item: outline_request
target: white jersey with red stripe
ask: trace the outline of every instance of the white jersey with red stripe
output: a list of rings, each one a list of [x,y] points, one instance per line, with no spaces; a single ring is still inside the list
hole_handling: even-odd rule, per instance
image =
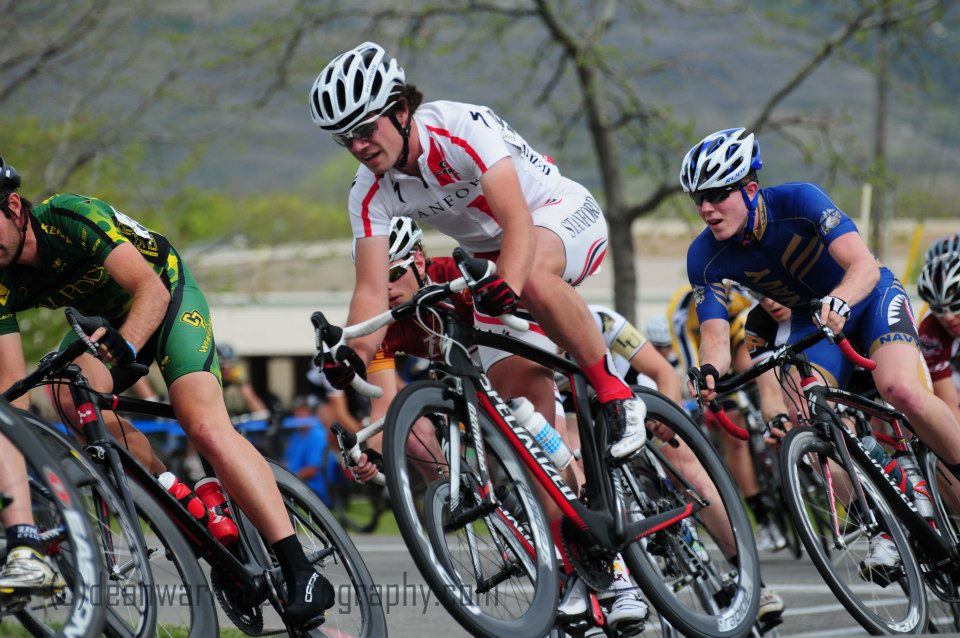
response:
[[[413,115],[423,153],[417,158],[421,176],[410,176],[393,168],[379,177],[361,164],[353,183],[348,204],[354,238],[388,235],[392,217],[406,216],[429,225],[455,239],[472,254],[499,251],[503,231],[492,216],[479,184],[480,177],[497,161],[509,156],[516,170],[528,207],[533,211],[543,207],[572,190],[583,189],[577,183],[563,177],[551,159],[535,150],[515,131],[488,107],[448,101],[438,101],[422,104]]]

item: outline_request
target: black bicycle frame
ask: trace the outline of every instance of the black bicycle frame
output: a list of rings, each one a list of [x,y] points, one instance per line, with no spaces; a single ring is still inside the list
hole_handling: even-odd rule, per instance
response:
[[[934,567],[960,573],[960,553],[956,544],[951,544],[920,514],[906,494],[901,491],[893,479],[876,460],[871,457],[857,437],[852,434],[840,423],[835,422],[836,412],[828,407],[828,401],[837,400],[844,404],[852,405],[870,415],[889,421],[897,420],[906,424],[905,416],[893,408],[872,401],[851,393],[824,385],[819,384],[805,386],[804,394],[811,409],[812,422],[824,437],[832,442],[851,481],[863,512],[869,512],[861,483],[855,479],[851,457],[855,457],[868,473],[899,521],[906,525],[916,545],[932,559]],[[809,364],[804,361],[800,365],[801,373],[805,365],[809,369]]]
[[[800,353],[827,336],[820,330],[804,337],[794,344],[780,348],[772,356],[743,373],[716,383],[717,393],[727,392],[744,385],[774,367],[794,364],[801,375],[801,389],[808,406],[810,419],[826,444],[832,445],[837,451],[844,470],[851,478],[856,498],[863,512],[870,518],[869,524],[877,528],[876,520],[867,504],[863,489],[854,472],[851,456],[855,456],[869,474],[900,521],[904,522],[916,541],[915,546],[928,554],[936,567],[960,572],[960,548],[950,545],[920,514],[906,495],[901,491],[878,463],[869,456],[857,437],[850,434],[842,423],[837,422],[837,414],[828,404],[831,399],[854,405],[869,415],[890,421],[907,422],[903,414],[892,408],[836,388],[830,388],[815,377],[812,364]],[[836,512],[832,512],[836,529]],[[826,462],[821,456],[821,464],[825,466]]]
[[[33,387],[55,381],[47,380],[46,375],[55,374],[58,379],[68,384],[74,404],[77,408],[80,425],[85,441],[84,450],[94,462],[105,464],[132,520],[138,520],[131,492],[124,482],[127,477],[139,484],[163,509],[178,526],[192,545],[197,556],[206,559],[213,569],[220,570],[236,583],[255,595],[257,604],[267,599],[270,588],[264,570],[252,557],[262,554],[250,543],[248,535],[255,533],[248,519],[234,507],[237,525],[245,531],[239,535],[241,559],[223,545],[140,464],[130,452],[110,436],[103,420],[102,410],[122,411],[176,420],[170,405],[98,392],[91,388],[77,365],[69,363],[87,350],[85,344],[78,340],[62,351],[41,362],[37,370],[14,384],[3,393],[9,401],[20,396]],[[146,545],[142,530],[135,525],[136,538],[142,546]]]
[[[595,427],[587,398],[587,381],[579,367],[569,360],[525,343],[506,335],[477,330],[459,323],[451,313],[441,312],[444,326],[442,333],[465,348],[458,348],[446,342],[444,371],[450,375],[452,388],[470,422],[471,432],[474,436],[483,485],[489,487],[485,463],[481,460],[483,447],[476,412],[478,403],[510,443],[531,473],[568,519],[602,546],[612,551],[620,551],[627,542],[647,536],[697,513],[706,503],[703,498],[643,520],[626,524],[621,504],[614,491],[611,469],[602,451],[607,449],[607,434],[605,424]],[[516,421],[508,407],[495,391],[484,374],[477,369],[466,351],[474,345],[488,346],[518,355],[549,368],[561,370],[569,376],[581,438],[581,450],[587,487],[591,494],[592,507],[585,506],[565,483],[559,472],[527,429]],[[486,503],[476,507],[470,515],[477,516],[495,505],[493,491],[485,488]]]

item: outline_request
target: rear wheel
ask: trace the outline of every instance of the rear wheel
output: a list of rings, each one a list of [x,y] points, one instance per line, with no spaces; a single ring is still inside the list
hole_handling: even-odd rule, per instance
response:
[[[554,549],[541,507],[530,488],[530,479],[510,444],[484,411],[478,413],[484,452],[478,456],[473,433],[462,422],[448,385],[425,380],[408,385],[393,401],[386,417],[384,445],[385,472],[397,521],[410,553],[427,583],[450,614],[473,635],[495,638],[506,636],[544,636],[550,631],[556,612],[558,588]],[[480,458],[485,459],[485,468],[492,483],[493,505],[489,504],[489,493],[479,480]],[[458,435],[459,442],[451,447],[450,434]]]
[[[628,510],[633,519],[644,518],[695,502],[694,495],[703,494],[703,488],[680,463],[680,459],[691,459],[687,452],[692,452],[717,490],[719,501],[710,502],[710,507],[725,510],[728,519],[723,528],[713,518],[708,528],[701,512],[657,531],[629,545],[623,554],[631,573],[652,605],[682,634],[725,638],[744,635],[756,621],[760,586],[758,557],[752,530],[737,488],[715,450],[692,420],[677,406],[662,395],[644,388],[633,388],[647,406],[647,418],[669,426],[686,450],[657,445],[650,439],[646,447],[618,472],[624,484]],[[738,565],[731,564],[726,556],[738,555]]]
[[[361,555],[350,538],[333,515],[311,489],[288,471],[270,462],[271,467],[294,531],[308,559],[320,573],[330,581],[336,593],[336,604],[326,612],[326,619],[323,625],[310,635],[325,636],[355,636],[359,638],[378,638],[387,635],[386,622],[378,591]]]
[[[931,499],[934,504],[936,526],[951,544],[956,545],[960,536],[960,481],[947,469],[939,461],[935,454],[926,447],[921,445],[918,455],[920,468],[927,481]],[[960,633],[960,591],[956,575],[940,570],[924,567],[925,579],[927,583],[928,599],[930,617],[928,631],[939,633]]]

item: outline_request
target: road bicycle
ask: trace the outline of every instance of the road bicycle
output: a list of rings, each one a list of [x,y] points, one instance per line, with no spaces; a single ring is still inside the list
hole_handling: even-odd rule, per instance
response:
[[[421,573],[450,615],[476,636],[544,636],[553,629],[557,606],[559,572],[544,511],[531,486],[536,485],[562,513],[558,536],[564,560],[595,591],[610,585],[612,560],[619,552],[652,606],[680,632],[702,636],[741,636],[750,631],[758,609],[759,571],[752,531],[733,482],[711,445],[681,409],[657,393],[644,393],[648,417],[668,425],[676,435],[676,445],[687,444],[701,460],[722,501],[709,503],[698,488],[673,466],[674,500],[643,516],[628,512],[624,493],[632,472],[630,463],[618,463],[607,456],[608,432],[581,370],[567,359],[503,335],[478,331],[459,322],[443,300],[466,288],[493,267],[487,261],[471,259],[458,250],[453,253],[464,277],[452,282],[425,286],[409,302],[360,324],[344,328],[330,325],[320,312],[313,315],[319,359],[335,355],[344,340],[370,333],[401,318],[415,317],[425,329],[438,335],[443,361],[433,363],[436,379],[408,384],[391,403],[384,422],[384,473],[401,533]],[[578,498],[528,431],[519,423],[468,354],[473,344],[501,348],[565,373],[570,379],[586,480]],[[679,574],[664,573],[660,557],[647,550],[658,535],[681,536],[685,521],[695,522],[706,506],[722,508],[729,517],[737,565],[727,565],[716,582],[707,582],[701,563],[678,565]],[[372,397],[380,390],[357,378],[353,387]],[[594,594],[590,596],[593,613],[602,623],[602,612]],[[646,447],[660,459],[663,455],[651,440]],[[690,588],[702,588],[701,598],[686,596]]]
[[[155,595],[145,612],[152,614],[151,621],[162,634],[185,633],[194,638],[208,638],[219,633],[213,596],[233,623],[251,636],[278,632],[264,626],[264,607],[271,607],[281,616],[285,605],[285,585],[276,559],[242,509],[228,499],[240,536],[229,548],[223,545],[158,482],[125,448],[107,433],[101,409],[169,419],[175,419],[171,405],[93,391],[73,360],[84,352],[97,353],[87,334],[91,321],[69,308],[64,313],[80,339],[43,359],[37,369],[4,393],[13,398],[43,384],[66,384],[81,416],[81,427],[85,444],[83,452],[109,480],[150,533],[142,543],[149,553],[151,568],[162,571],[178,596],[172,606],[178,615],[169,619],[156,613]],[[290,635],[335,635],[373,638],[386,635],[385,619],[373,581],[356,547],[316,495],[296,477],[274,463],[269,463],[289,516],[307,558],[332,583],[338,594],[338,604],[328,611],[323,627],[310,631],[290,629]],[[75,454],[66,438],[49,437],[65,454]],[[204,559],[210,566],[209,586],[197,559]],[[146,371],[145,366],[129,366],[126,371],[136,376]]]
[[[28,425],[6,401],[0,401],[0,436],[5,437],[25,458],[33,519],[39,530],[44,552],[65,582],[64,587],[39,591],[21,592],[0,590],[0,615],[15,618],[27,632],[35,636],[78,637],[86,638],[101,635],[106,610],[102,599],[106,584],[99,554],[94,549],[96,541],[85,512],[86,505],[80,491],[74,486],[69,469],[60,465],[42,444]],[[5,560],[9,547],[1,540],[0,563]],[[0,510],[13,502],[5,495],[0,495]],[[0,540],[4,536],[0,525]]]
[[[957,631],[960,575],[956,520],[941,495],[941,486],[949,473],[939,467],[936,455],[915,435],[907,441],[905,431],[911,427],[903,414],[889,406],[825,384],[801,352],[825,338],[833,340],[852,363],[873,370],[875,363],[858,355],[842,335],[823,327],[791,345],[779,348],[769,358],[741,374],[717,384],[718,391],[725,392],[749,382],[767,370],[795,366],[801,378],[798,392],[807,408],[799,426],[787,434],[779,447],[783,480],[782,486],[792,517],[806,549],[825,581],[850,614],[870,633],[911,633],[927,629],[928,609],[925,585],[934,595],[939,610],[947,609],[947,618],[935,617],[933,629]],[[899,453],[913,458],[928,483],[936,515],[932,522],[923,517],[903,490],[868,453],[860,439],[870,434],[870,419],[890,424]],[[864,563],[870,540],[880,534],[890,538],[899,553],[902,563],[893,570],[867,570]],[[819,476],[819,490],[812,492],[803,488],[803,477]],[[828,521],[829,549],[822,541],[823,520]],[[781,372],[781,383],[790,383],[790,377]]]

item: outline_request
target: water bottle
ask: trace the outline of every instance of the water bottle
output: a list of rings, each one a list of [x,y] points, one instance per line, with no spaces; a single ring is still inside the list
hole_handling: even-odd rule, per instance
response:
[[[529,431],[537,442],[543,449],[557,468],[563,470],[571,463],[572,455],[559,434],[541,414],[535,411],[532,403],[523,396],[510,401],[510,407],[515,419]]]
[[[882,447],[872,435],[860,438],[861,443],[872,459],[876,461],[884,471],[904,493],[904,494],[912,499],[914,490],[912,482],[909,477],[905,476],[899,464],[886,453]]]
[[[894,454],[894,458],[903,470],[913,487],[913,492],[912,496],[914,505],[920,514],[925,518],[931,520],[934,518],[934,508],[927,488],[927,484],[920,471],[913,456],[907,452],[898,452]]]
[[[172,472],[165,472],[157,477],[158,482],[172,495],[218,540],[227,545],[237,540],[238,534],[237,528],[231,519],[211,511],[189,487],[181,481]]]

